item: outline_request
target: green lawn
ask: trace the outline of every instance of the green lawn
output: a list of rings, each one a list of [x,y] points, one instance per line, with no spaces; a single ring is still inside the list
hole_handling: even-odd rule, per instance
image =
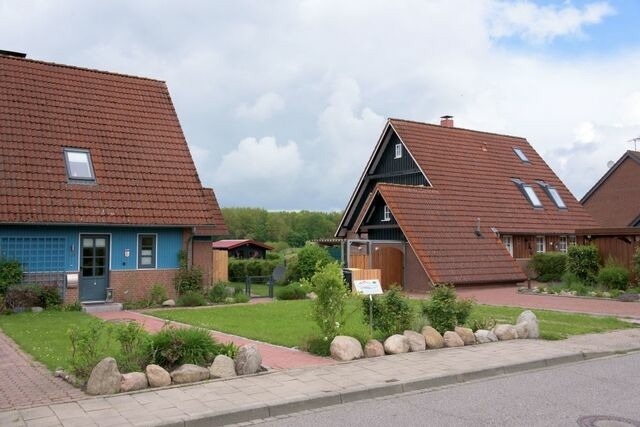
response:
[[[196,310],[186,309],[154,310],[149,313],[165,319],[178,321],[205,328],[230,333],[257,340],[290,347],[302,347],[310,337],[319,336],[320,332],[310,315],[311,300],[301,301],[276,301],[272,303],[247,306],[233,306]],[[540,310],[533,310],[539,320],[542,339],[561,339],[573,335],[601,332],[611,330],[629,328],[634,326],[614,318],[592,316]],[[517,317],[524,309],[518,308],[475,305],[469,323],[476,319],[493,318],[500,323],[515,323]],[[368,335],[368,326],[363,323],[359,301],[351,299],[347,309],[348,316],[343,334],[347,335],[364,336]],[[417,308],[421,302],[412,299],[412,304]]]
[[[96,318],[80,312],[63,312],[45,311],[40,313],[23,313],[0,316],[0,329],[11,338],[26,352],[45,365],[48,369],[53,370],[59,367],[68,368],[71,351],[70,341],[66,331],[75,325],[82,326],[101,321]]]

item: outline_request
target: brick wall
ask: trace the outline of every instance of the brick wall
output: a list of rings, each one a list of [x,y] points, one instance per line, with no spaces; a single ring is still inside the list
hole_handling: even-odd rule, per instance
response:
[[[163,285],[167,291],[168,298],[175,298],[176,294],[173,284],[173,279],[177,270],[173,269],[168,269],[164,270],[131,270],[111,271],[109,280],[110,287],[114,289],[114,301],[118,302],[137,301],[148,298],[150,291],[154,284],[159,284]]]
[[[193,241],[193,245],[192,260],[193,266],[200,268],[203,273],[203,284],[205,287],[210,285],[212,280],[212,253],[211,242],[207,241]]]

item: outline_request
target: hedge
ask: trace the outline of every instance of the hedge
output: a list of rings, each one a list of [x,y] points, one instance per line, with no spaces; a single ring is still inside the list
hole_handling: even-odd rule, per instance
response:
[[[254,259],[246,260],[230,259],[228,266],[229,280],[236,282],[244,282],[247,276],[271,276],[273,271],[280,262],[279,260],[258,260]]]

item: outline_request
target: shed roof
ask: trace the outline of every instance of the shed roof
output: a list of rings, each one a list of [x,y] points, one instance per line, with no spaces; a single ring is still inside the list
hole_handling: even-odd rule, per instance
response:
[[[213,190],[202,187],[165,82],[161,81],[0,55],[0,206],[0,223],[21,224],[101,224],[179,226],[212,226],[216,234],[227,233]],[[94,184],[81,184],[68,182],[63,148],[89,150],[96,180]]]
[[[254,240],[248,239],[239,239],[235,240],[220,240],[212,243],[212,248],[217,249],[224,249],[228,250],[233,249],[246,245],[250,245],[257,246],[263,248],[267,250],[273,250],[274,248],[263,243]]]

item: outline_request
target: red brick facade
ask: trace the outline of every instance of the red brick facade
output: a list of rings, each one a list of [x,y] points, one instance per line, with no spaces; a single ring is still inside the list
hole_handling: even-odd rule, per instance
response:
[[[113,295],[114,301],[119,302],[140,301],[149,297],[149,293],[154,284],[160,284],[164,286],[167,292],[168,298],[175,298],[176,295],[173,283],[173,279],[178,269],[164,269],[162,270],[128,270],[110,271],[109,284],[114,291]]]

